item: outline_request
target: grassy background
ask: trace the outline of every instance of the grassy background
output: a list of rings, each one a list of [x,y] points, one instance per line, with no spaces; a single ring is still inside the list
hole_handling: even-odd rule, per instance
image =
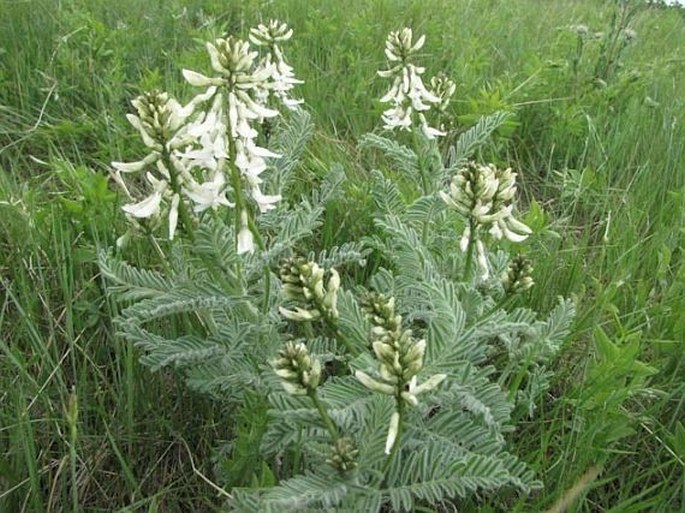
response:
[[[523,415],[511,441],[515,452],[536,468],[547,487],[534,497],[490,496],[462,506],[463,511],[542,511],[559,501],[589,469],[603,470],[570,511],[681,511],[685,506],[685,348],[685,242],[685,19],[681,10],[640,7],[628,24],[638,35],[614,61],[602,84],[595,79],[608,53],[599,39],[587,42],[581,55],[571,25],[586,24],[591,32],[609,33],[616,22],[616,2],[591,0],[482,0],[366,1],[297,0],[229,2],[213,0],[143,2],[139,0],[0,0],[0,502],[0,511],[212,511],[218,503],[214,492],[193,469],[212,477],[212,447],[229,438],[226,419],[234,415],[186,391],[172,373],[152,374],[138,365],[136,351],[112,337],[110,318],[115,314],[93,264],[96,247],[111,245],[124,228],[116,193],[107,181],[108,162],[136,157],[142,148],[125,120],[133,96],[157,86],[186,99],[193,93],[181,80],[180,68],[207,69],[202,42],[227,32],[245,34],[254,23],[274,17],[289,21],[296,33],[287,53],[304,84],[300,90],[318,127],[302,178],[322,172],[330,161],[341,161],[356,180],[362,180],[372,162],[355,151],[355,137],[380,125],[378,99],[386,85],[374,73],[385,64],[381,46],[388,31],[407,25],[428,36],[424,55],[428,76],[442,69],[458,83],[454,109],[461,127],[500,108],[516,113],[515,123],[483,155],[519,170],[530,223],[539,233],[531,243],[536,269],[532,306],[547,310],[558,295],[577,295],[581,311],[560,361],[554,387],[532,421]],[[154,260],[143,245],[129,249],[128,259],[139,262]],[[356,229],[351,219],[342,226],[350,236]]]

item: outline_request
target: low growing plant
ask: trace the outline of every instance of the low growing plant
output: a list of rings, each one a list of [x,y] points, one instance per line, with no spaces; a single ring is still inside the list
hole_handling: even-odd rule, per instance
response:
[[[184,106],[162,91],[144,94],[133,102],[138,114],[128,116],[149,152],[136,163],[113,163],[115,179],[132,199],[123,208],[134,228],[118,245],[137,232],[145,233],[159,253],[161,270],[138,269],[111,252],[100,254],[100,269],[123,307],[116,324],[120,336],[142,349],[141,361],[152,369],[177,368],[190,386],[240,413],[235,442],[218,450],[219,465],[234,482],[220,482],[229,508],[237,511],[314,510],[338,508],[342,511],[414,510],[509,486],[526,493],[542,486],[530,468],[507,450],[507,436],[515,429],[511,413],[516,407],[531,416],[548,385],[549,364],[567,333],[575,310],[572,301],[562,299],[545,318],[525,307],[525,291],[533,286],[531,258],[513,248],[533,233],[515,214],[516,172],[470,160],[492,132],[509,119],[503,111],[484,118],[458,138],[456,146],[443,153],[437,141],[446,134],[440,118],[456,87],[444,76],[424,85],[416,57],[425,40],[406,28],[388,35],[385,52],[391,67],[378,73],[393,83],[381,102],[390,104],[383,114],[384,129],[407,131],[412,147],[375,133],[360,137],[359,150],[380,152],[389,169],[369,171],[367,188],[373,223],[358,241],[339,236],[335,246],[312,252],[325,211],[332,201],[345,205],[348,185],[344,165],[332,164],[329,173],[305,195],[290,194],[312,127],[310,117],[290,95],[298,82],[281,49],[293,33],[285,24],[274,21],[251,30],[250,39],[263,53],[233,36],[207,43],[213,74],[184,70],[185,79],[204,90]],[[251,469],[235,459],[247,453],[259,460]],[[238,468],[252,472],[254,487],[236,476]],[[145,181],[134,185],[123,176],[145,172]],[[170,242],[160,242],[154,235],[161,224]]]

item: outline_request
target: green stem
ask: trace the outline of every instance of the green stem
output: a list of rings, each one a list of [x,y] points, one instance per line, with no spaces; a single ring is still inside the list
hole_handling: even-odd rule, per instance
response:
[[[321,401],[318,397],[316,390],[309,390],[308,388],[307,394],[313,402],[317,409],[317,410],[332,438],[334,443],[338,441],[338,434],[337,429],[334,424],[327,412],[325,407]]]
[[[359,356],[359,351],[356,350],[352,344],[347,338],[341,331],[333,321],[327,320],[330,329],[335,339],[339,340],[345,347],[350,355],[353,357]]]
[[[424,159],[419,156],[417,159],[417,164],[421,178],[422,190],[423,195],[429,195],[429,182],[428,177],[426,173],[426,167],[424,163]],[[416,132],[413,132],[413,140],[415,148],[419,148],[420,143],[417,136]]]
[[[475,243],[476,243],[475,232],[476,227],[474,221],[470,219],[469,222],[469,241],[466,254],[466,258],[464,266],[463,275],[463,281],[468,281],[470,277],[471,269],[473,261],[473,255]]]
[[[268,312],[270,300],[271,282],[271,270],[266,262],[263,267],[264,279],[264,297],[262,307],[262,312],[264,313]],[[253,235],[258,246],[263,253],[265,250],[265,244],[253,220],[252,216],[248,216],[248,226]]]
[[[78,402],[75,389],[73,389],[69,399],[67,419],[68,418],[70,437],[69,449],[70,457],[71,488],[72,498],[72,509],[74,513],[80,512],[79,505],[79,491],[77,475],[77,452],[76,447],[78,436]]]
[[[234,241],[237,248],[238,241],[238,235],[240,231],[240,220],[241,212],[245,209],[244,200],[242,193],[242,183],[240,171],[235,163],[237,152],[235,142],[229,134],[228,141],[228,148],[229,160],[228,164],[230,171],[230,181],[234,191],[235,208],[234,209]],[[242,287],[243,282],[242,275],[242,269],[239,261],[236,265],[236,274]],[[231,128],[229,124],[227,131],[231,134]],[[248,218],[249,220],[249,211]]]

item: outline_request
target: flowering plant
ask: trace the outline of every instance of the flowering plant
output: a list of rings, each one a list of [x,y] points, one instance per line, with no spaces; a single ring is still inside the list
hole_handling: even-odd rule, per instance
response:
[[[560,346],[573,313],[573,304],[563,301],[544,321],[522,307],[508,313],[497,295],[512,298],[532,285],[532,265],[522,256],[508,261],[506,255],[488,262],[486,244],[505,238],[518,243],[532,232],[514,217],[515,172],[473,163],[445,167],[435,139],[444,132],[429,125],[426,116],[431,108],[443,114],[456,87],[444,74],[434,77],[428,90],[421,77],[425,70],[411,62],[426,41],[407,28],[389,34],[385,54],[393,66],[380,74],[394,82],[382,101],[392,106],[382,114],[386,128],[416,131],[417,151],[379,136],[365,136],[360,145],[380,148],[413,179],[408,203],[396,183],[375,169],[368,174],[373,225],[361,241],[339,238],[338,245],[314,252],[321,220],[332,198],[350,208],[344,168],[335,165],[310,194],[286,197],[269,189],[265,175],[271,170],[280,185],[300,155],[312,125],[291,94],[298,83],[281,47],[293,34],[286,24],[274,20],[251,29],[249,39],[263,54],[233,35],[206,44],[213,74],[182,70],[186,81],[203,90],[185,106],[160,91],[145,94],[133,101],[138,113],[128,117],[150,152],[138,162],[113,163],[115,179],[133,199],[123,175],[145,171],[149,195],[124,206],[125,213],[142,227],[154,228],[166,218],[171,239],[180,223],[186,236],[177,238],[164,274],[135,268],[107,254],[101,255],[101,270],[127,304],[117,325],[122,336],[144,350],[143,362],[155,370],[174,365],[192,386],[251,415],[246,397],[255,395],[266,413],[256,443],[250,443],[253,458],[275,475],[279,484],[262,489],[249,486],[255,475],[230,480],[218,473],[216,486],[238,511],[330,509],[353,511],[410,510],[509,485],[525,491],[539,487],[531,471],[507,450],[506,433],[512,429],[512,409],[521,406],[531,412],[546,384],[545,360]],[[261,131],[279,116],[279,107],[295,111],[288,122],[275,126],[273,140]],[[460,245],[467,256],[443,248],[457,241],[452,211],[464,225]],[[179,336],[168,331],[164,318],[178,319],[190,331]],[[502,279],[497,293],[481,283],[491,272]],[[479,280],[468,271],[474,250],[482,272]],[[497,367],[488,357],[502,346],[508,351]],[[268,150],[266,141],[292,141]],[[361,274],[354,271],[368,259],[374,260]],[[228,447],[219,458],[237,457]],[[492,131],[501,117],[480,129]],[[466,134],[472,140],[483,140],[482,133]],[[221,209],[230,213],[225,217],[210,214]]]
[[[215,76],[211,77],[184,68],[183,75],[190,85],[206,88],[184,107],[166,93],[155,92],[142,95],[133,102],[139,116],[128,115],[129,122],[139,131],[145,145],[153,151],[143,159],[132,163],[113,162],[115,179],[130,196],[120,173],[141,172],[153,164],[157,165],[158,175],[146,172],[146,179],[153,189],[148,197],[137,203],[125,205],[124,210],[130,217],[138,219],[156,218],[162,210],[162,199],[166,200],[168,215],[169,239],[173,239],[180,213],[187,230],[192,231],[189,210],[197,214],[224,206],[234,208],[235,237],[239,254],[254,251],[256,230],[253,220],[254,210],[262,213],[272,209],[281,198],[280,194],[264,194],[262,173],[267,170],[267,158],[279,158],[280,155],[256,144],[259,132],[253,125],[278,116],[277,104],[293,110],[300,102],[289,97],[290,89],[302,82],[294,77],[293,70],[287,63],[280,45],[293,35],[285,23],[271,21],[268,26],[260,25],[251,31],[250,38],[256,45],[267,47],[266,54],[260,59],[248,42],[233,37],[207,42],[206,47]]]

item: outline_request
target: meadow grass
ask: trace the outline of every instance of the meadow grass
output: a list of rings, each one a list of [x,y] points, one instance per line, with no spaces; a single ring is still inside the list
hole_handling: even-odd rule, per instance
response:
[[[638,36],[618,57],[604,84],[593,84],[593,71],[605,54],[595,40],[579,55],[573,25],[586,24],[591,32],[610,32],[617,3],[588,0],[548,2],[543,10],[539,1],[285,1],[228,3],[211,0],[158,2],[90,0],[0,0],[0,270],[0,511],[218,511],[216,492],[199,474],[212,478],[212,447],[234,436],[226,419],[236,415],[187,390],[171,371],[152,374],[138,363],[136,350],[114,337],[111,320],[118,311],[105,293],[95,261],[96,249],[111,246],[126,226],[107,174],[110,161],[132,159],[141,149],[125,119],[132,97],[155,86],[189,98],[179,69],[204,67],[203,41],[225,33],[242,32],[257,22],[277,16],[296,29],[288,55],[304,84],[300,90],[317,128],[300,173],[303,190],[337,161],[360,183],[374,164],[374,156],[357,151],[355,137],[377,128],[382,107],[376,102],[385,85],[374,73],[383,65],[382,44],[388,31],[407,25],[428,36],[424,58],[430,74],[442,69],[458,83],[455,109],[462,127],[499,109],[515,112],[515,123],[484,150],[482,155],[518,169],[536,235],[527,243],[535,256],[536,284],[529,303],[548,311],[558,295],[576,295],[580,313],[557,364],[553,387],[533,420],[520,413],[520,427],[510,442],[546,483],[543,491],[525,498],[501,494],[462,504],[462,511],[544,511],[560,501],[588,471],[599,470],[568,511],[681,511],[685,506],[685,348],[685,267],[683,260],[685,225],[685,19],[678,9],[639,8],[629,23]],[[359,205],[358,216],[340,220],[330,211],[322,231],[321,247],[361,231],[368,199],[362,187],[348,192]],[[156,258],[143,242],[128,250],[128,260],[154,264]],[[259,472],[260,462],[234,462],[231,476]],[[243,442],[261,419],[243,419]]]

